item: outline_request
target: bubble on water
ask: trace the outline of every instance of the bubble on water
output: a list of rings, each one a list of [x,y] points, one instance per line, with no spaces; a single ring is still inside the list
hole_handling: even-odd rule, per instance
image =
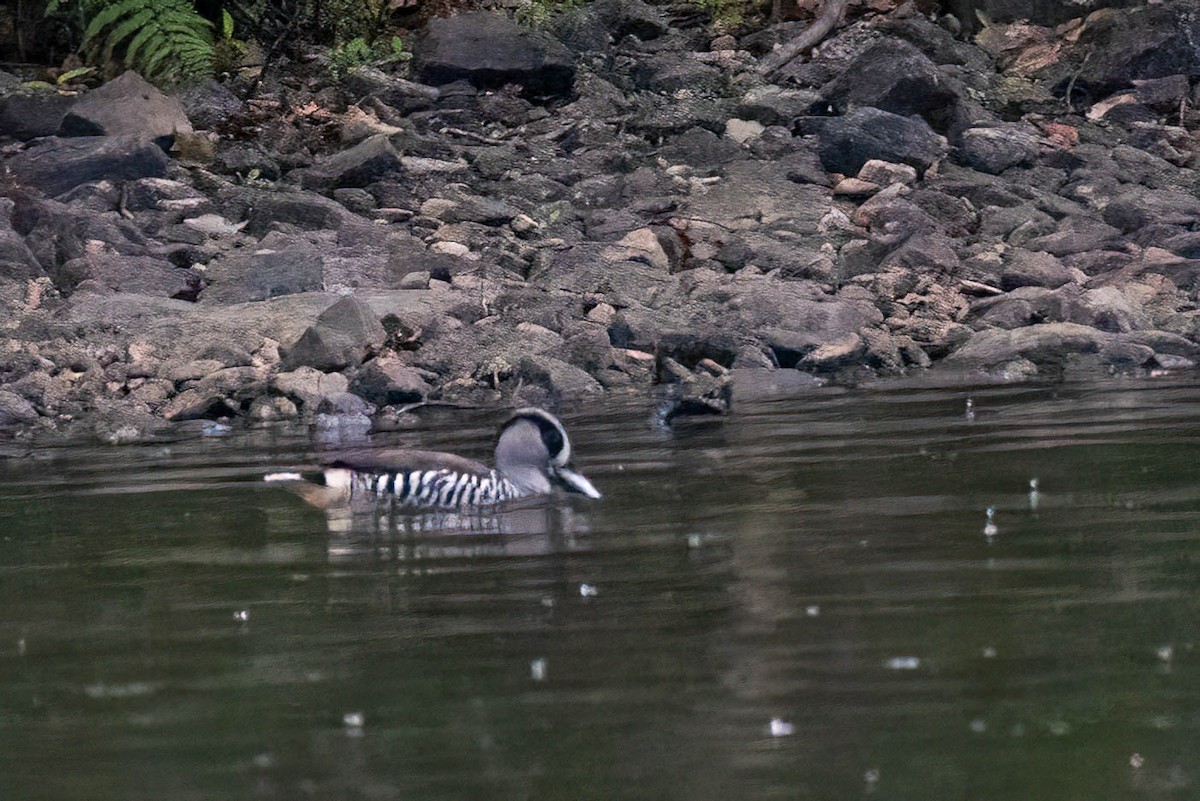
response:
[[[981,656],[984,658],[991,659],[996,658],[997,654],[997,649],[992,646],[986,646],[981,649]]]
[[[990,539],[996,536],[999,531],[994,519],[995,513],[995,506],[989,506],[986,510],[986,521],[983,529],[983,533],[986,538]]]
[[[1070,723],[1061,719],[1056,719],[1047,723],[1047,729],[1052,735],[1059,736],[1065,736],[1071,733],[1072,727]]]
[[[1034,477],[1029,480],[1029,484],[1028,501],[1030,510],[1037,510],[1040,501],[1039,482],[1038,478]]]
[[[16,645],[16,649],[18,656],[25,656],[27,649],[26,641],[24,637],[18,639]]]
[[[805,614],[809,617],[818,617],[821,611],[819,605],[808,605],[805,610]]]
[[[793,735],[795,731],[794,724],[777,717],[771,719],[768,728],[771,737],[785,737]]]
[[[975,719],[969,722],[969,727],[970,731],[977,734],[984,734],[987,730],[987,722],[982,719]]]
[[[895,670],[917,670],[920,666],[920,658],[916,656],[896,656],[886,660],[885,665],[888,669]]]
[[[268,769],[274,766],[275,761],[271,754],[267,753],[262,753],[254,756],[253,760],[252,760],[255,767],[261,769]]]
[[[365,715],[360,711],[352,711],[345,713],[342,717],[342,721],[345,733],[348,737],[361,737],[364,733],[363,728],[365,724]]]
[[[873,785],[878,783],[880,779],[880,770],[872,768],[864,772],[864,781],[869,785]]]
[[[1137,769],[1141,768],[1144,764],[1144,759],[1142,755],[1136,752],[1130,755],[1129,763],[1132,768]]]
[[[1156,654],[1159,660],[1163,662],[1168,663],[1172,661],[1174,656],[1174,649],[1173,645],[1167,644],[1156,649]]]
[[[239,622],[248,622],[250,615],[248,610],[242,609],[244,610],[238,610],[233,613],[233,619]]]
[[[972,398],[967,398],[965,404],[965,409],[964,416],[967,421],[971,421],[975,420],[975,405]]]
[[[582,583],[579,588],[580,596],[584,598],[596,597],[598,594],[598,590],[595,586],[586,583]]]
[[[546,608],[550,608],[554,607],[555,603],[553,597],[548,596],[544,596],[540,602],[542,606]]]
[[[693,533],[688,535],[686,539],[687,547],[690,549],[697,549],[701,547],[703,543],[702,535]]]
[[[546,658],[536,658],[530,662],[530,675],[533,680],[540,682],[545,680],[547,676],[547,671],[548,663]]]

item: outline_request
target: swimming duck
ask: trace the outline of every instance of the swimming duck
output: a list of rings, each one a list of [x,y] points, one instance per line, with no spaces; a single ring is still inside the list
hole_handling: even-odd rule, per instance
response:
[[[346,453],[314,473],[276,473],[264,477],[268,481],[287,481],[307,502],[322,508],[343,505],[392,505],[416,510],[443,509],[465,510],[497,505],[513,499],[550,494],[555,486],[595,499],[602,496],[590,481],[571,466],[572,449],[566,430],[556,417],[537,407],[516,410],[501,427],[495,447],[495,468],[451,454],[416,450],[366,450]]]

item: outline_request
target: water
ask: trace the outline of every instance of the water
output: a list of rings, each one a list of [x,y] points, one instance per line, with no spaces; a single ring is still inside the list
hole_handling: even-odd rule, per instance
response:
[[[610,401],[565,416],[581,468],[606,495],[488,518],[337,525],[259,475],[298,464],[324,444],[304,431],[274,429],[138,447],[58,449],[0,463],[0,794],[3,799],[798,799],[1191,799],[1200,791],[1200,582],[1199,389],[1181,381],[971,390],[974,418],[964,415],[966,392],[947,390],[820,391],[798,399],[743,402],[725,422],[663,430],[645,401]],[[424,429],[384,439],[486,457],[496,415],[455,412],[427,416]]]

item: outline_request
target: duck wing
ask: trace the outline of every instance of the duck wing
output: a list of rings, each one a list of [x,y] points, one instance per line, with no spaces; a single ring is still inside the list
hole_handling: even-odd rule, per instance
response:
[[[491,475],[491,469],[479,462],[448,453],[407,449],[364,449],[341,453],[325,464],[329,467],[340,467],[363,473],[397,473],[417,471],[435,471],[446,470],[461,474],[475,475],[481,478]]]

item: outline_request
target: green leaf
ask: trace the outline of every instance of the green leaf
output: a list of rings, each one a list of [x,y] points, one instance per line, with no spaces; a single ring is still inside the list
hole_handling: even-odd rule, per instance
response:
[[[58,76],[57,83],[61,85],[69,83],[77,78],[83,77],[96,71],[94,67],[81,67],[70,70]]]
[[[233,38],[234,28],[234,19],[228,10],[222,8],[222,35],[224,39],[229,40]]]

